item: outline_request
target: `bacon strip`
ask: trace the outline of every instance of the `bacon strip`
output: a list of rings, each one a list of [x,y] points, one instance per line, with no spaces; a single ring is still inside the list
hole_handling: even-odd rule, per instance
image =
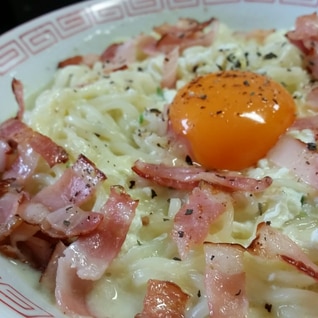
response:
[[[18,110],[16,118],[20,120],[22,120],[23,115],[25,110],[24,96],[23,91],[23,86],[22,82],[14,78],[11,83],[12,89],[13,92],[18,105]]]
[[[46,266],[49,260],[54,247],[54,242],[50,240],[46,237],[42,237],[39,235],[39,227],[35,225],[28,224],[25,222],[21,222],[17,227],[16,226],[10,234],[10,245],[4,245],[0,247],[2,252],[6,251],[2,248],[6,248],[11,254],[10,256],[28,264],[37,269],[43,270]]]
[[[243,318],[248,316],[248,301],[246,292],[245,275],[243,264],[243,257],[245,249],[242,246],[234,244],[218,243],[205,243],[204,247],[206,263],[205,281],[205,285],[209,308],[211,318],[230,318],[228,317]]]
[[[31,200],[21,205],[19,209],[19,216],[26,222],[34,225],[38,225],[43,233],[51,238],[67,239],[87,234],[95,230],[102,221],[103,219],[103,215],[97,212],[85,211],[72,204],[58,209],[54,211],[50,211],[46,206],[40,203],[35,203]]]
[[[184,204],[175,216],[172,234],[173,239],[176,241],[181,259],[184,259],[188,253],[189,249],[195,246],[203,243],[209,232],[209,229],[212,223],[226,210],[228,201],[231,200],[229,196],[219,191],[215,190],[207,184],[194,188],[188,199],[188,203]]]
[[[296,20],[295,25],[295,29],[291,31],[287,32],[286,36],[292,44],[293,44],[297,47],[304,53],[306,65],[308,69],[311,73],[314,79],[318,79],[318,17],[316,12],[307,15],[299,16]]]
[[[18,208],[24,197],[23,193],[18,193],[10,191],[0,196],[0,241],[9,236],[15,228],[21,224],[22,220],[18,215]],[[0,184],[3,185],[4,181]]]
[[[61,240],[55,246],[54,250],[47,265],[40,278],[40,282],[42,286],[44,286],[47,290],[53,294],[54,294],[56,285],[56,279],[58,263],[59,258],[62,257],[66,247]]]
[[[75,205],[80,206],[89,200],[94,195],[96,188],[100,182],[104,181],[106,177],[90,160],[83,155],[80,155],[77,160],[73,165],[73,166],[65,170],[61,178],[55,183],[44,188],[33,197],[32,201],[36,203],[41,203],[47,207],[50,211],[54,211],[58,209],[63,208],[71,203]]]
[[[307,93],[305,101],[307,106],[311,109],[315,111],[317,111],[318,109],[318,86],[314,85]]]
[[[0,173],[3,173],[7,168],[9,155],[11,152],[11,148],[6,141],[0,139]]]
[[[100,213],[80,210],[77,206],[71,205],[62,208],[48,214],[45,218],[41,223],[41,229],[43,232],[51,237],[63,239],[64,238],[68,238],[85,235],[90,233],[94,231],[99,225],[103,219],[103,215]]]
[[[154,31],[160,34],[161,36],[157,43],[157,47],[160,52],[168,53],[176,47],[178,48],[180,52],[189,47],[197,45],[206,46],[210,45],[214,39],[216,28],[212,28],[212,30],[206,33],[202,32],[206,27],[214,23],[216,25],[217,19],[211,18],[208,20],[201,23],[193,19],[188,19],[182,18],[174,25],[164,24],[160,26],[154,27]]]
[[[287,135],[283,135],[279,140],[275,146],[271,149],[267,156],[267,158],[277,165],[281,167],[286,167],[291,171],[304,182],[311,185],[316,189],[318,189],[318,180],[317,176],[318,166],[318,153],[309,149],[307,145],[299,140],[291,137]]]
[[[264,257],[268,259],[281,259],[286,262],[293,266],[298,270],[303,272],[307,275],[313,278],[318,281],[318,266],[310,260],[310,258],[302,251],[300,247],[287,236],[275,229],[269,225],[263,222],[259,224],[257,228],[256,237],[252,242],[248,248],[248,251],[252,254]]]
[[[15,179],[19,184],[24,185],[28,178],[32,176],[38,164],[40,157],[41,156],[26,144],[17,145],[18,154],[13,155],[11,160],[13,161],[10,167],[3,174],[3,178],[8,179]]]
[[[202,181],[234,191],[259,192],[263,191],[271,185],[272,181],[271,177],[265,177],[259,180],[246,177],[236,174],[214,172],[210,171],[208,172],[201,168],[192,166],[190,167],[172,167],[161,164],[155,164],[145,163],[139,160],[138,160],[133,165],[132,170],[141,177],[149,180],[163,186],[175,188],[175,189],[190,190],[197,186]]]
[[[44,158],[49,165],[51,167],[59,163],[65,163],[68,159],[68,155],[64,149],[60,146],[59,146],[48,137],[37,132],[18,119],[11,118],[4,122],[0,126],[0,139],[13,143],[20,145],[24,145],[30,147]]]
[[[58,264],[55,295],[59,306],[62,311],[71,315],[75,314],[80,315],[90,315],[85,302],[85,296],[91,287],[91,281],[98,280],[104,273],[113,259],[117,256],[125,239],[132,220],[135,214],[135,210],[138,202],[131,199],[121,186],[112,186],[110,196],[101,211],[104,215],[103,221],[94,232],[84,236],[81,236],[66,249],[63,256],[59,259]]]
[[[58,64],[58,68],[62,68],[71,65],[82,65],[80,64],[86,65],[90,67],[92,67],[96,62],[100,60],[100,56],[96,54],[88,54],[86,55],[78,55],[71,57],[59,62]]]
[[[163,281],[151,279],[147,284],[147,290],[146,295],[144,299],[143,311],[135,316],[135,318],[155,318],[162,317],[181,318],[185,318],[185,311],[187,302],[190,296],[183,292],[181,288],[174,283],[167,281]]]
[[[83,279],[87,279],[96,280],[100,278],[111,262],[118,253],[125,239],[132,220],[134,216],[136,207],[138,202],[131,199],[129,195],[125,192],[123,188],[119,186],[112,186],[109,198],[100,212],[104,215],[103,221],[94,232],[88,235],[79,237],[76,241],[69,246],[65,253],[67,257],[71,257],[73,261],[73,267],[76,267],[78,276]]]
[[[174,88],[177,80],[177,69],[178,63],[177,63],[179,56],[179,51],[177,47],[176,47],[168,53],[167,54],[164,60],[163,69],[163,76],[161,84],[161,86],[167,88]]]
[[[313,131],[315,135],[316,139],[318,139],[318,115],[315,115],[306,117],[298,118],[297,118],[293,124],[289,129],[293,130],[294,129],[302,130],[307,129],[309,129]],[[318,103],[318,99],[317,97],[317,101]]]
[[[56,277],[55,298],[58,306],[63,313],[72,317],[77,317],[86,318],[94,317],[90,311],[87,305],[86,301],[86,297],[92,288],[93,284],[92,280],[84,280],[77,276],[77,269],[73,267],[72,257],[60,257],[58,260],[58,264],[56,272]]]
[[[70,65],[76,65],[83,64],[91,67],[95,62],[100,61],[103,63],[103,72],[107,74],[116,71],[126,69],[129,65],[137,60],[141,60],[146,56],[154,56],[160,54],[165,54],[165,60],[169,59],[169,63],[164,63],[162,87],[166,87],[171,88],[175,86],[176,78],[177,60],[180,53],[187,48],[193,46],[209,46],[214,40],[218,23],[218,19],[212,18],[201,23],[193,19],[188,19],[180,18],[175,25],[165,23],[152,29],[159,35],[159,39],[153,36],[143,34],[123,42],[111,44],[104,50],[100,56],[90,54],[81,56],[77,55],[59,62],[58,67],[61,68]],[[204,33],[204,29],[212,24],[211,30]]]

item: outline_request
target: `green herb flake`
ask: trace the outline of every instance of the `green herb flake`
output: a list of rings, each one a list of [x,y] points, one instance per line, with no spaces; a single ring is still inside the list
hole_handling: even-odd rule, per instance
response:
[[[142,112],[139,116],[139,124],[142,124],[144,121],[144,115]]]
[[[263,204],[259,202],[258,205],[258,210],[260,215],[262,215],[264,213],[264,209]]]
[[[67,161],[66,164],[66,168],[69,168],[71,166],[71,162],[69,161]]]
[[[163,89],[161,87],[157,87],[157,91],[156,91],[158,96],[162,98],[164,98],[164,96]]]

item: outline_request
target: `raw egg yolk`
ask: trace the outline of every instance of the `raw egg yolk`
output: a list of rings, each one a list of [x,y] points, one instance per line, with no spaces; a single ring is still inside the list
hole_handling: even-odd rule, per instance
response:
[[[289,92],[280,84],[265,76],[250,72],[234,70],[209,74],[196,78],[178,91],[169,108],[169,119],[172,130],[176,135],[184,138],[189,147],[189,154],[194,161],[209,169],[241,170],[256,164],[258,160],[264,157],[277,141],[279,137],[293,122],[295,118],[295,103]]]

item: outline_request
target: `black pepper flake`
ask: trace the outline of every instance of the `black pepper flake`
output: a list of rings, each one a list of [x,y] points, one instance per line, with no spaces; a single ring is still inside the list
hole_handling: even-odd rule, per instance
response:
[[[250,86],[250,84],[248,80],[244,80],[243,84],[246,86]]]
[[[188,154],[185,159],[185,162],[189,165],[193,165],[193,162],[190,156]]]
[[[239,289],[239,290],[235,295],[235,296],[239,296],[241,293],[241,289]]]
[[[154,189],[151,189],[151,198],[155,198],[157,195],[157,194]]]
[[[173,257],[173,260],[177,261],[181,261],[182,260],[178,257]]]
[[[215,257],[215,255],[211,255],[210,259],[212,262]]]
[[[199,65],[195,65],[194,67],[193,65],[192,72],[195,73],[196,73],[197,69],[198,69]]]
[[[304,205],[306,201],[306,196],[304,195],[303,194],[300,200],[302,206],[303,205]]]
[[[178,231],[177,234],[178,232],[178,237],[181,238],[185,237],[184,236],[184,231]]]
[[[267,60],[277,58],[277,55],[272,52],[265,54],[263,57],[264,60]]]
[[[237,68],[241,68],[241,62],[238,60],[237,60],[234,65],[236,69]]]
[[[66,220],[64,220],[63,222],[63,226],[64,224],[67,228],[70,224],[70,221]]]
[[[192,215],[193,213],[193,209],[186,209],[185,214],[186,215]]]
[[[249,53],[247,52],[244,53],[244,54],[246,62],[246,65],[249,66],[249,62],[248,57]]]
[[[197,295],[198,298],[202,297],[201,296],[201,292],[202,291],[198,290]]]
[[[135,180],[131,180],[129,183],[129,189],[133,189],[136,183],[136,181]]]
[[[150,110],[149,108],[149,112],[156,115],[161,115],[161,111],[159,109],[155,108],[151,108]]]
[[[265,306],[264,306],[268,313],[271,313],[272,309],[272,304],[270,304],[266,303]]]
[[[311,151],[316,151],[317,149],[317,144],[313,142],[309,142],[308,144],[307,142],[307,149]]]

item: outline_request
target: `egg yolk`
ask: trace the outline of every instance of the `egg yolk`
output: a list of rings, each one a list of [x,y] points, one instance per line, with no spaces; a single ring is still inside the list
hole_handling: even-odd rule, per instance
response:
[[[172,130],[177,136],[183,136],[189,147],[189,154],[194,161],[209,169],[241,170],[256,164],[258,160],[264,157],[277,141],[279,137],[293,122],[295,118],[295,103],[289,92],[280,84],[265,76],[250,72],[234,70],[209,74],[196,78],[178,91],[169,108],[169,119]]]

